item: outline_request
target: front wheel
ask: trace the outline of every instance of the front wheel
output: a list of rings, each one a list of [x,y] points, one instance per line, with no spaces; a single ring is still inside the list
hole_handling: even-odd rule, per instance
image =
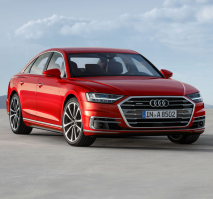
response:
[[[87,136],[84,135],[83,128],[83,124],[81,112],[79,104],[76,98],[71,98],[66,104],[64,108],[63,115],[63,133],[65,138],[68,143],[69,144],[73,146],[89,146],[93,144],[96,139],[95,137]]]
[[[201,134],[195,134],[193,135],[168,135],[169,140],[174,143],[179,144],[191,144],[197,141],[200,135]]]

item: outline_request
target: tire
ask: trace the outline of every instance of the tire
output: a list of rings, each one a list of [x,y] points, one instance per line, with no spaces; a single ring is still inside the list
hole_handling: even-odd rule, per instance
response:
[[[169,140],[174,143],[179,144],[191,144],[197,141],[200,136],[200,134],[194,134],[192,135],[168,135]]]
[[[30,134],[33,128],[31,127],[26,126],[23,120],[22,114],[20,101],[18,96],[19,95],[15,94],[11,97],[9,109],[9,118],[11,129],[15,134]]]
[[[83,130],[83,123],[81,113],[80,106],[76,98],[71,98],[65,105],[63,112],[63,120],[62,122],[63,132],[66,142],[72,146],[83,147],[92,145],[96,139],[95,137],[89,136],[85,136]]]

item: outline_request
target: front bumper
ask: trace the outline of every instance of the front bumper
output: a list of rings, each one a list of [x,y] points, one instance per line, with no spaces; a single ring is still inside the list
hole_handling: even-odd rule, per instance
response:
[[[205,130],[205,111],[203,102],[195,103],[193,114],[191,120],[187,126],[183,127],[172,127],[150,128],[132,128],[127,125],[125,120],[119,110],[118,104],[125,99],[122,99],[113,104],[104,104],[81,101],[83,121],[83,127],[85,136],[95,136],[128,135],[159,135],[182,134],[180,135],[187,134],[202,134]],[[91,121],[95,118],[106,118],[105,121],[111,121],[110,128],[108,129],[103,129],[93,125]],[[202,120],[204,125],[195,125],[197,122]]]
[[[133,136],[152,136],[169,135],[183,135],[196,134],[200,134],[204,132],[205,131],[205,127],[201,128],[193,129],[181,129],[163,130],[125,130],[88,130],[84,129],[84,131],[85,135],[90,136],[110,136],[114,135]]]

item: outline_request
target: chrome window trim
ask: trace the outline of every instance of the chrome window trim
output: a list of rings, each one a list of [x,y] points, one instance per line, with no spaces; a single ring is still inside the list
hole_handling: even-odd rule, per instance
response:
[[[39,121],[26,118],[23,118],[23,120],[34,122],[41,124],[43,124],[56,127],[61,128],[63,127],[58,125],[57,125],[43,122]]]
[[[29,73],[24,73],[30,65],[31,63],[35,62],[35,61],[38,57],[38,56],[30,62],[21,72],[23,75],[23,73],[26,74],[31,74]],[[31,65],[31,67],[32,67],[32,66]]]
[[[65,67],[66,79],[67,77],[67,73],[66,68],[64,55],[60,52],[58,51],[47,51],[43,53],[36,56],[25,68],[25,69],[22,70],[21,73],[24,73],[24,72],[31,63],[35,61],[35,59],[36,59],[40,56],[46,53],[53,52],[54,54],[54,52],[58,53],[62,55]],[[43,76],[43,74],[38,74],[26,73],[27,74],[38,75]],[[51,59],[50,60],[51,62]]]
[[[167,129],[172,128],[170,127],[134,127],[130,126],[122,110],[121,105],[125,102],[132,98],[165,98],[169,97],[174,98],[184,98],[188,101],[192,103],[193,107],[193,109],[190,120],[189,121],[186,126],[172,126],[173,129],[174,128],[181,128],[179,129],[183,128],[188,127],[188,126],[190,123],[192,119],[194,114],[195,104],[193,101],[184,96],[131,96],[118,103],[117,105],[119,110],[121,114],[123,119],[128,127],[134,129],[156,129],[154,128],[160,129],[158,128],[163,129]],[[135,109],[138,110],[145,110],[143,109]],[[179,110],[181,109],[177,109],[175,110]],[[146,110],[148,110],[147,108]]]
[[[27,68],[31,63],[35,61],[35,59],[36,59],[40,56],[47,53],[51,52],[52,51],[49,51],[45,52],[36,56],[30,63],[30,64],[27,65],[27,67],[20,72],[23,73],[24,73],[24,72]],[[39,75],[43,76],[44,75],[38,74],[34,74],[35,75]],[[33,75],[32,73],[25,73],[28,74],[32,74]]]

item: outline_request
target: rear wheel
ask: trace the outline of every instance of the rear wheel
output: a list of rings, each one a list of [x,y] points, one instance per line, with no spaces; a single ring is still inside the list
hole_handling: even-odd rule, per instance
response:
[[[78,102],[76,98],[71,98],[66,104],[64,109],[63,116],[63,133],[65,138],[68,143],[69,144],[73,146],[89,146],[93,144],[96,138],[94,137],[89,136],[85,136],[83,130],[83,124],[80,107]]]
[[[11,98],[10,104],[9,117],[11,129],[12,129],[13,133],[18,134],[30,134],[32,130],[32,128],[25,125],[22,115],[21,106],[19,98],[17,94],[14,94]]]
[[[195,134],[193,135],[168,135],[169,140],[174,143],[179,144],[191,144],[197,141],[200,135],[201,134]]]

